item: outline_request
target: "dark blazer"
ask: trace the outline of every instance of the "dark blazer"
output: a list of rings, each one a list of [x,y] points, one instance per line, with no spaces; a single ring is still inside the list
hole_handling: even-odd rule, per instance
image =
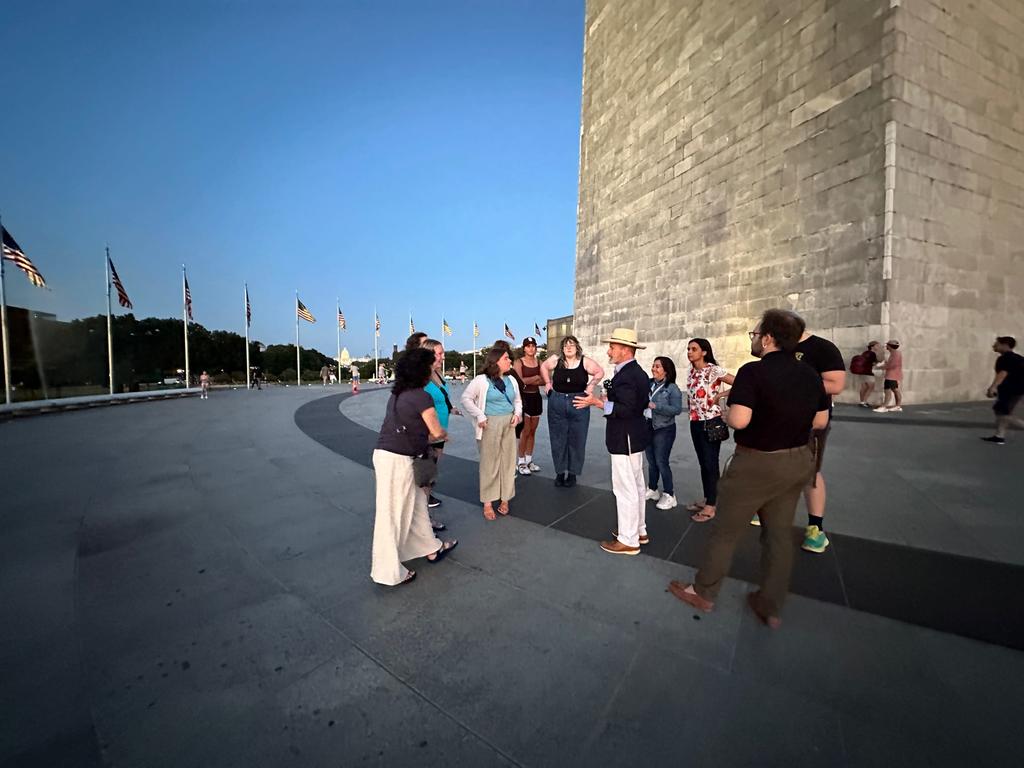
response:
[[[649,402],[649,377],[635,359],[621,368],[611,380],[611,386],[607,394],[610,401],[614,403],[611,413],[606,416],[606,447],[610,454],[625,454],[643,452],[650,443],[651,430],[643,414]]]

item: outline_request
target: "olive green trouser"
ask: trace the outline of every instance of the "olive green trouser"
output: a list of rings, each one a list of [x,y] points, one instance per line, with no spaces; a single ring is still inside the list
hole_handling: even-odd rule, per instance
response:
[[[797,504],[803,490],[810,483],[815,471],[815,457],[810,445],[776,452],[761,452],[738,447],[719,483],[718,502],[710,539],[695,580],[694,590],[706,599],[714,601],[730,568],[736,544],[755,514],[759,515],[761,523],[761,546],[760,604],[767,615],[778,615],[788,590],[794,551],[792,525]]]

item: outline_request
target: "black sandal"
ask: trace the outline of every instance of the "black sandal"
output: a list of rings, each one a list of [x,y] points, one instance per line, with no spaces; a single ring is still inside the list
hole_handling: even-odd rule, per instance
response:
[[[453,540],[450,542],[444,542],[439,550],[435,553],[435,557],[432,559],[428,558],[428,561],[432,563],[436,563],[440,561],[452,550],[457,546],[459,540]]]
[[[405,585],[411,582],[415,579],[417,575],[415,571],[410,570],[406,578],[401,581],[397,586]]]
[[[435,521],[431,518],[431,527],[434,532],[439,532],[447,530],[446,525],[443,523]]]

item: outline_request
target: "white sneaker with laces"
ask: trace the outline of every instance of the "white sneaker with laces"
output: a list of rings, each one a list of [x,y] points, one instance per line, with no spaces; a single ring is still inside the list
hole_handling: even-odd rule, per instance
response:
[[[645,500],[660,500],[662,495],[659,491],[652,489],[648,489],[645,495]]]
[[[902,412],[903,410],[901,406],[894,406],[889,409],[889,412]]]
[[[656,506],[659,509],[666,510],[671,509],[677,506],[677,501],[674,496],[666,493],[662,495]]]
[[[879,406],[881,407],[874,408],[873,411],[877,413],[887,413],[891,410],[889,407],[885,406]]]
[[[518,473],[521,475],[527,476],[531,474],[529,467],[525,464],[518,464]]]
[[[532,473],[541,471],[541,467],[534,463],[535,462],[531,462],[526,465]]]

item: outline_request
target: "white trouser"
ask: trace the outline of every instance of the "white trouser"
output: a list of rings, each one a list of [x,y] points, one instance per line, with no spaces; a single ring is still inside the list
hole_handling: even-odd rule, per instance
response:
[[[616,500],[618,524],[618,541],[626,546],[638,547],[640,535],[646,535],[645,513],[646,503],[645,497],[646,487],[643,470],[643,451],[627,455],[611,454],[612,488]]]

